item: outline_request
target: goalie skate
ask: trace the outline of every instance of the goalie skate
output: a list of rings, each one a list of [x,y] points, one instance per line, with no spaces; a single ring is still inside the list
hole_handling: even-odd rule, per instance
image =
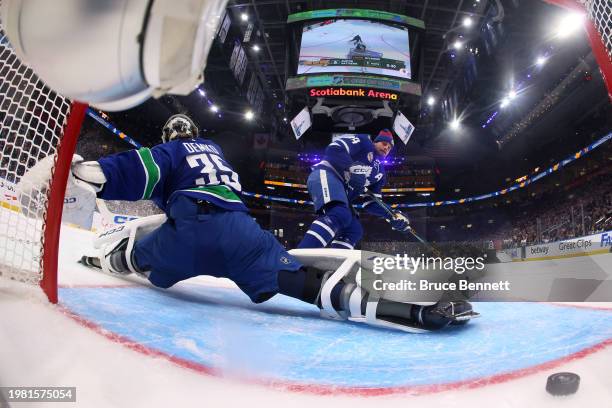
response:
[[[130,275],[134,272],[135,274],[144,278],[147,278],[148,273],[140,271],[135,265],[130,252],[128,252],[129,238],[125,238],[120,241],[107,253],[102,256],[103,257],[83,255],[78,262],[86,266],[115,276],[124,277]]]

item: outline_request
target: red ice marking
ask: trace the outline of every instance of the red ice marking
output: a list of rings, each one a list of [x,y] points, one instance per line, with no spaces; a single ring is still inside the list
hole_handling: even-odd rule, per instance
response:
[[[578,304],[568,304],[555,302],[552,302],[548,303],[544,303],[552,306],[561,307],[566,307],[580,309],[597,310],[608,311],[612,311],[612,306],[601,306]],[[606,303],[610,303],[608,302],[603,302]]]
[[[125,288],[129,287],[142,286],[135,283],[121,283],[119,284],[68,284],[58,285],[58,288],[62,289],[85,288]]]
[[[274,389],[302,393],[321,395],[345,395],[371,397],[395,394],[423,395],[462,389],[474,389],[506,382],[549,370],[586,357],[612,345],[612,337],[601,342],[564,357],[526,368],[499,374],[450,383],[409,386],[383,387],[352,387],[303,383],[299,383],[283,380],[248,378],[240,377],[239,379],[247,383],[266,386]],[[88,328],[114,342],[147,356],[162,358],[179,366],[201,374],[217,377],[227,377],[224,373],[213,368],[193,361],[174,356],[134,341],[126,337],[109,331],[77,314],[61,304],[57,307],[66,315],[84,327]]]

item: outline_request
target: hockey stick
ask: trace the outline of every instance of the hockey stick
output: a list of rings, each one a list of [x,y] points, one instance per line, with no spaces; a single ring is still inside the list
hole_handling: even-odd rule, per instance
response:
[[[376,202],[391,218],[395,218],[396,214],[394,210],[371,191],[366,190],[366,194]],[[441,256],[441,253],[429,243],[419,236],[413,228],[409,225],[407,232],[411,234],[414,237],[421,243],[427,246],[433,252],[438,256]]]

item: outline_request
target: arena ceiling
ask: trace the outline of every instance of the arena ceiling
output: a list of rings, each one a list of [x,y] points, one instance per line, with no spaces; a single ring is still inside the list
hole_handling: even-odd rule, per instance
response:
[[[229,149],[251,144],[248,134],[270,132],[276,135],[269,146],[280,151],[301,151],[319,148],[330,135],[313,132],[304,141],[296,142],[283,118],[295,115],[302,107],[293,105],[285,90],[287,78],[294,75],[290,63],[296,59],[297,46],[293,28],[286,23],[288,14],[324,8],[365,8],[388,11],[422,19],[427,29],[412,43],[412,53],[420,53],[419,81],[423,91],[423,99],[415,101],[408,116],[417,128],[408,146],[399,146],[394,154],[431,157],[439,167],[457,167],[461,169],[482,159],[511,162],[541,148],[565,133],[571,133],[589,121],[591,115],[609,107],[605,89],[583,33],[555,47],[555,58],[521,96],[520,103],[500,113],[492,126],[482,126],[497,109],[500,101],[520,72],[533,65],[533,60],[546,42],[550,25],[563,11],[540,0],[346,0],[342,1],[312,0],[231,0],[227,7],[236,18],[246,12],[254,28],[253,41],[260,45],[260,52],[248,54],[249,64],[248,69],[255,73],[264,87],[266,114],[252,123],[211,115],[201,97],[195,93],[187,97],[166,97],[150,101],[138,108],[111,116],[120,127],[153,144],[158,142],[158,132],[167,117],[175,112],[186,112],[193,116],[208,136],[221,142],[226,142]],[[503,34],[500,43],[478,68],[476,79],[470,91],[458,101],[457,113],[462,117],[463,134],[459,136],[449,131],[447,123],[436,108],[424,109],[426,97],[433,96],[439,101],[463,74],[461,67],[448,51],[458,36],[477,47],[481,31],[486,23],[499,24]],[[248,106],[244,94],[229,71],[226,55],[213,52],[209,58],[205,86],[214,90],[215,103],[238,110]],[[551,108],[503,144],[503,156],[498,141],[510,134],[516,124],[533,114],[533,109],[572,72],[594,80],[576,82],[574,88]],[[473,25],[469,30],[461,25],[465,17],[472,17]],[[243,35],[249,24],[238,24],[232,26]],[[360,130],[372,132],[377,130],[365,128]]]

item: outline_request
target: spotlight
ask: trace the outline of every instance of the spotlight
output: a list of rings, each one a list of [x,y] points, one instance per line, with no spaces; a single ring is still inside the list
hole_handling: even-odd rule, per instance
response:
[[[463,21],[463,25],[464,27],[468,27],[472,26],[473,22],[473,20],[469,17],[465,17]]]
[[[210,110],[215,113],[217,113],[219,110],[219,108],[215,105],[214,104],[210,106]]]
[[[565,38],[567,37],[578,29],[583,25],[584,15],[579,13],[570,13],[563,17],[560,22],[556,29],[556,33],[557,37],[561,38]]]
[[[245,115],[245,119],[250,121],[251,120],[253,119],[255,115],[254,114],[250,109],[249,111],[245,112],[244,117]]]
[[[537,58],[536,63],[539,66],[543,66],[545,64],[546,60],[546,58],[542,56],[541,56]]]
[[[456,50],[460,50],[462,48],[463,44],[461,41],[458,40],[454,42],[453,46]]]
[[[433,96],[429,96],[426,103],[428,104],[426,105],[433,106],[435,102],[435,98]]]
[[[247,13],[241,13],[241,20],[246,22],[247,20],[248,22],[249,17]]]
[[[260,47],[256,44],[254,45],[253,45],[252,49],[254,49],[252,50],[256,52],[260,51]]]
[[[508,95],[508,99],[511,100],[513,100],[517,95],[517,94],[515,90],[511,90]]]
[[[458,119],[454,119],[450,124],[450,128],[453,130],[457,130],[458,129],[460,125],[460,121]]]
[[[504,98],[501,102],[500,106],[501,108],[505,108],[510,102],[510,99],[506,97],[507,98]]]

